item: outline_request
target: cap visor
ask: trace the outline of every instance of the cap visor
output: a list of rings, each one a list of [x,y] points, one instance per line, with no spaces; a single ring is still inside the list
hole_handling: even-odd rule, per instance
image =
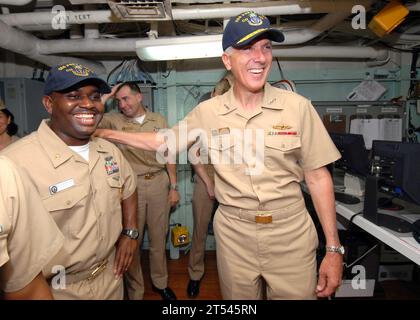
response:
[[[69,92],[77,89],[81,87],[89,85],[93,85],[97,87],[99,89],[100,93],[109,93],[111,92],[111,88],[109,86],[105,81],[100,78],[94,77],[90,77],[92,78],[86,78],[82,80],[70,82],[69,85],[64,88],[54,91],[61,92]]]
[[[235,45],[232,47],[237,48],[241,48],[245,47],[254,42],[261,39],[268,39],[275,42],[279,42],[279,43],[284,41],[284,35],[280,30],[274,29],[267,29],[266,31],[259,33],[252,37],[251,37],[245,41],[241,42],[239,45]]]

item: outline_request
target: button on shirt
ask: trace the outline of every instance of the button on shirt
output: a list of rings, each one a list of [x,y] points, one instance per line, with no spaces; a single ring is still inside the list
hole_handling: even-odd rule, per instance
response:
[[[87,270],[110,255],[122,230],[122,218],[121,201],[132,195],[136,188],[136,180],[131,168],[117,147],[102,139],[94,138],[90,139],[89,163],[73,151],[49,128],[47,122],[43,121],[37,131],[13,144],[5,153],[6,156],[23,168],[36,186],[44,205],[55,221],[65,238],[64,248],[52,263],[65,266],[66,272],[73,273]],[[47,276],[51,270],[47,268],[46,272]]]
[[[202,129],[208,140],[210,160],[216,170],[215,185],[215,194],[220,204],[253,210],[259,210],[263,207],[267,210],[273,210],[287,206],[301,199],[300,183],[304,177],[304,171],[320,168],[340,158],[340,154],[331,140],[315,109],[307,99],[295,93],[279,89],[266,84],[262,104],[250,112],[238,107],[232,88],[223,95],[215,97],[200,104],[189,113],[184,120],[187,126],[187,131]],[[186,147],[187,139],[179,136],[180,124],[174,127],[182,149]],[[256,159],[256,152],[263,153],[260,163]],[[244,157],[246,149],[252,156]],[[190,145],[194,140],[187,140]]]

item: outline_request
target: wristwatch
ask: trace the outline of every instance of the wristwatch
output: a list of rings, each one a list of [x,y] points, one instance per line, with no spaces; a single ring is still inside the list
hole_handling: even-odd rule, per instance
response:
[[[135,240],[137,240],[139,238],[139,234],[138,230],[134,229],[123,229],[121,234],[127,236],[132,239]]]
[[[326,250],[327,252],[331,252],[340,253],[342,255],[344,255],[345,251],[344,247],[341,245],[339,246],[326,246]]]
[[[174,190],[178,191],[178,185],[176,184],[170,184],[169,186],[169,190]]]

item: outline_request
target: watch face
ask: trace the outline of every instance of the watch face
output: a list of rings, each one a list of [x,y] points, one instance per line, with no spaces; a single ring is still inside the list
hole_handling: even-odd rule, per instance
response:
[[[138,230],[132,229],[124,229],[122,233],[130,238],[135,240],[138,239],[139,235],[139,234]]]

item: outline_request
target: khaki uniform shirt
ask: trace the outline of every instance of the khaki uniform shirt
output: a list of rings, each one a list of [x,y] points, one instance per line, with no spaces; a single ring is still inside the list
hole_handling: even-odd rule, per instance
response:
[[[138,123],[134,118],[129,118],[120,113],[112,112],[105,114],[101,122],[99,127],[129,132],[156,132],[160,129],[163,129],[168,127],[166,119],[164,117],[157,113],[146,111],[145,117],[142,124]],[[138,175],[143,175],[147,173],[153,173],[165,169],[165,165],[160,163],[156,159],[156,152],[143,150],[120,144],[118,146],[132,167],[133,171]]]
[[[181,149],[193,141],[179,135],[182,126],[186,124],[188,133],[201,128],[204,132],[203,137],[209,140],[209,157],[216,171],[215,182],[215,192],[217,200],[222,204],[252,210],[273,210],[287,206],[301,199],[302,195],[299,183],[303,180],[305,170],[317,169],[338,159],[340,154],[331,140],[315,109],[307,99],[295,93],[279,89],[266,84],[262,104],[254,109],[251,113],[239,108],[232,89],[223,95],[215,97],[200,104],[189,113],[183,121],[174,128]],[[263,151],[262,166],[256,167],[257,162],[252,160],[259,149]],[[250,129],[253,138],[249,139],[237,138],[236,132],[243,133],[245,129]],[[251,150],[253,157],[244,158],[242,153],[234,153],[235,149]],[[259,140],[255,139],[258,134],[263,137]]]
[[[73,151],[49,128],[47,122],[43,121],[36,132],[16,142],[8,148],[5,154],[24,169],[36,186],[44,205],[55,221],[65,237],[64,247],[59,256],[55,258],[54,264],[64,266],[69,274],[87,270],[95,264],[100,262],[111,254],[122,229],[122,216],[121,201],[132,195],[136,188],[136,180],[131,168],[116,146],[102,139],[92,138],[89,144],[89,163]],[[48,277],[52,269],[44,270]]]
[[[35,187],[29,180],[25,172],[8,159],[0,156],[0,274],[0,291],[13,292],[20,290],[31,282],[57,253],[62,246],[64,238],[57,226],[43,205]]]

